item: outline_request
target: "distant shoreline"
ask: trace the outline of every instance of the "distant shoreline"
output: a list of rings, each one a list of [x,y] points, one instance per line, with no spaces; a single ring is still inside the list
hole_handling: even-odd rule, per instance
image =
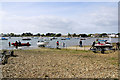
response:
[[[109,38],[109,37],[69,37],[69,38]],[[34,38],[34,37],[41,37],[41,36],[19,36],[19,37],[31,37],[31,38]],[[111,38],[120,38],[120,37],[111,37]],[[44,36],[44,37],[50,37],[50,36]],[[5,36],[5,37],[9,37],[9,36]],[[65,37],[65,36],[61,36],[61,37]],[[67,36],[66,36],[67,37]],[[12,37],[11,37],[12,38]]]

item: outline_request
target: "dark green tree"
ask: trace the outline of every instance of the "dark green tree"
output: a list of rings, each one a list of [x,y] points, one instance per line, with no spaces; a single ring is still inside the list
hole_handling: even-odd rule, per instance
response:
[[[61,33],[59,33],[55,35],[57,36],[55,37],[60,37],[61,35]]]
[[[77,37],[76,32],[75,34],[74,32],[73,37]]]
[[[68,33],[68,37],[71,37],[71,35],[72,34]]]

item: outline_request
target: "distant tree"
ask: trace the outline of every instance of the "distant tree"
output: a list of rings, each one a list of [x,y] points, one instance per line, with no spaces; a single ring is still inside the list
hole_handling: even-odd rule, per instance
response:
[[[40,33],[37,33],[36,36],[40,36]]]
[[[33,36],[33,34],[29,32],[30,33],[23,33],[22,36]]]
[[[61,33],[59,33],[55,35],[57,36],[55,37],[60,37],[61,35]]]
[[[76,36],[81,37],[81,35],[79,34]]]
[[[76,32],[75,34],[74,32],[73,37],[77,37]]]
[[[115,34],[118,35],[120,35],[120,33]]]
[[[86,36],[91,37],[92,34],[89,34]]]
[[[71,35],[72,34],[68,33],[68,37],[71,37]]]
[[[57,34],[54,33],[47,33],[46,36],[53,37]]]
[[[100,37],[100,34],[96,33],[92,36],[96,37]]]
[[[10,33],[10,34],[8,35],[12,37],[16,35],[14,33]]]
[[[81,34],[81,37],[87,37],[87,34]]]
[[[40,35],[43,37],[46,35],[42,34]]]
[[[107,37],[107,33],[103,33],[99,35],[101,36],[99,37]]]

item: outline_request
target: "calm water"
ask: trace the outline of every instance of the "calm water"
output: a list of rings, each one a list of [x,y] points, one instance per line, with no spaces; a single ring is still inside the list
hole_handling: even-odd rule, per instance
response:
[[[37,46],[37,42],[42,39],[37,39],[33,38],[32,37],[30,41],[24,41],[23,42],[22,37],[11,37],[11,39],[8,38],[8,40],[0,40],[0,49],[10,49],[14,49],[14,47],[9,47],[11,48],[8,47],[8,43],[11,42],[11,43],[19,40],[23,43],[26,42],[28,42],[32,45],[29,47],[24,47],[24,49],[28,49],[39,48]],[[46,47],[52,48],[56,48],[56,41],[59,41],[60,45],[61,49],[64,41],[65,45],[66,43],[66,47],[77,45],[79,45],[79,42],[81,38],[77,39],[76,38],[72,38],[69,40],[61,40],[61,37],[59,37],[59,38],[55,40],[49,41],[49,43]],[[93,41],[94,41],[98,38],[88,38],[85,40],[83,40],[83,45],[91,45]],[[111,42],[113,43],[118,42],[118,38],[111,38]],[[104,38],[104,39],[109,41],[109,38]],[[43,38],[48,39],[46,37]]]

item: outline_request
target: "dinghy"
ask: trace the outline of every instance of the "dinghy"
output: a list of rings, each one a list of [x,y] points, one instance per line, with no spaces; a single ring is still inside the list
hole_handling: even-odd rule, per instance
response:
[[[38,41],[37,46],[40,47],[45,47],[45,45],[46,45],[50,42],[42,41]]]

